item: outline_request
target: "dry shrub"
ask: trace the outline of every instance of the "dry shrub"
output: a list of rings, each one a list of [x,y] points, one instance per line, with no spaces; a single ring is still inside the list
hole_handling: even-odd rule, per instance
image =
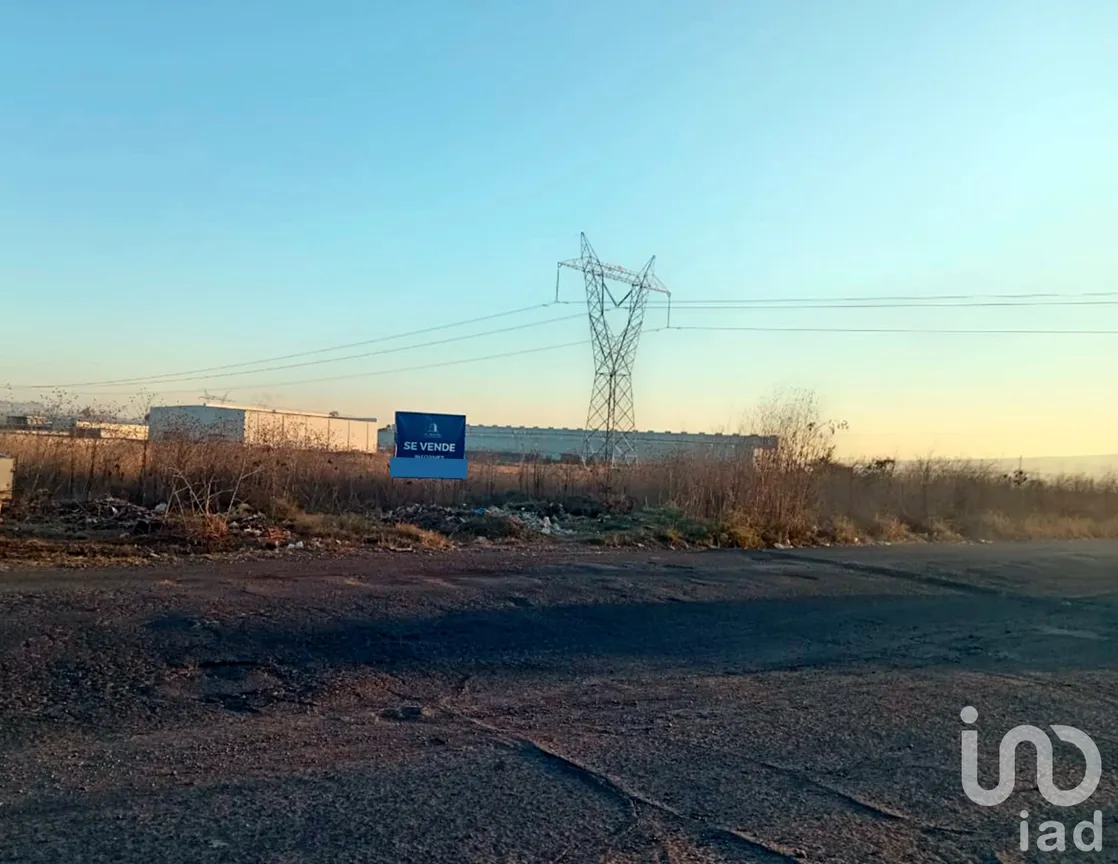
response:
[[[958,541],[963,539],[962,535],[951,525],[943,519],[937,517],[933,517],[924,528],[923,533],[928,539],[936,541]]]
[[[388,454],[249,445],[229,441],[76,439],[65,435],[0,433],[0,450],[17,458],[16,493],[23,499],[39,498],[88,500],[109,494],[149,506],[162,501],[181,511],[224,512],[241,501],[281,519],[292,506],[304,512],[366,512],[412,504],[494,504],[527,499],[570,501],[585,510],[589,503],[600,509],[594,475],[582,465],[525,460],[522,464],[503,464],[482,454],[471,458],[470,478],[465,481],[394,480],[388,476]]]
[[[608,527],[595,540],[606,545],[632,545],[641,544],[662,545],[675,548],[760,548],[767,545],[765,538],[756,527],[743,520],[712,521],[693,517],[673,508],[665,508],[636,514],[631,519],[623,518],[615,521],[627,526],[619,531]]]
[[[493,514],[486,513],[473,516],[467,519],[454,530],[454,537],[479,537],[491,540],[512,539],[521,538],[527,535],[528,529],[520,520],[501,514]]]
[[[229,532],[227,521],[223,516],[215,514],[195,513],[186,513],[176,516],[171,520],[169,526],[174,533],[180,534],[191,542],[203,545],[217,545],[228,538]]]
[[[762,548],[767,545],[764,538],[759,530],[751,524],[746,522],[732,522],[721,526],[718,536],[718,545],[725,548],[732,548],[751,549]]]
[[[280,517],[298,536],[313,539],[337,540],[389,547],[419,547],[431,549],[450,549],[453,544],[443,534],[408,523],[388,524],[359,513],[307,513],[287,501],[279,503]]]
[[[721,524],[744,525],[766,543],[808,542],[819,534],[818,521],[825,478],[833,455],[833,437],[842,424],[822,419],[815,398],[807,392],[781,393],[761,406],[750,426],[758,434],[777,437],[780,443],[776,449],[724,456],[717,454],[684,454],[636,468],[623,491],[647,506],[673,505],[689,516]]]
[[[830,518],[823,531],[824,535],[832,542],[840,544],[851,544],[859,542],[861,535],[852,519],[844,515],[837,515]]]
[[[869,535],[876,540],[884,542],[899,542],[912,539],[914,535],[904,523],[895,516],[877,516],[869,526],[868,531]]]
[[[437,532],[431,531],[406,523],[400,523],[383,529],[379,541],[383,545],[394,545],[417,546],[435,550],[445,550],[453,547],[453,543],[443,535]]]
[[[1062,516],[1054,514],[1033,514],[1017,520],[1001,512],[990,511],[977,514],[967,520],[965,535],[974,539],[995,540],[1079,540],[1113,538],[1118,536],[1118,516],[1105,520],[1100,520],[1079,516]]]
[[[60,434],[30,434],[9,433],[0,435],[0,451],[16,458],[16,492],[26,497],[86,499],[106,494],[129,498],[135,482],[142,474],[143,442],[123,440],[79,439]]]
[[[833,435],[842,424],[826,421],[810,393],[789,393],[770,399],[751,420],[750,431],[779,437],[778,448],[753,454],[682,453],[660,460],[616,468],[610,475],[609,495],[602,495],[601,473],[578,464],[530,459],[507,465],[485,455],[471,457],[470,476],[466,481],[419,481],[390,479],[387,455],[183,439],[152,441],[81,439],[60,435],[0,434],[0,450],[17,456],[16,494],[21,499],[58,498],[89,499],[108,494],[145,504],[168,503],[172,516],[230,517],[242,503],[290,524],[300,535],[362,540],[375,535],[374,520],[362,517],[409,504],[485,506],[532,499],[563,503],[570,513],[591,517],[650,514],[639,532],[626,525],[602,525],[605,544],[653,541],[675,545],[752,546],[825,540],[846,544],[865,536],[896,542],[911,539],[1050,539],[1118,536],[1118,480],[1063,477],[1042,481],[1016,473],[1007,475],[982,462],[928,460],[901,466],[889,458],[842,465],[833,459]],[[517,534],[517,526],[482,517],[469,523],[460,535],[499,539]],[[201,524],[204,535],[220,530]]]
[[[618,548],[639,543],[644,539],[627,532],[611,531],[589,538],[588,542],[592,545],[600,546],[608,548]]]
[[[283,507],[279,518],[293,530],[300,537],[343,540],[363,542],[381,526],[364,515],[352,513],[343,513],[339,514],[325,513],[309,514],[288,505]]]

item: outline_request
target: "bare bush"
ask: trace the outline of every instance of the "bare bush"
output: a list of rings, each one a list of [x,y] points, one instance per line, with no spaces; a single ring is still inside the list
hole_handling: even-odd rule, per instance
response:
[[[573,512],[661,511],[675,515],[654,527],[664,542],[739,546],[824,541],[847,543],[864,539],[1002,539],[1118,536],[1118,480],[1070,477],[1041,480],[1016,472],[1007,475],[982,462],[927,460],[901,466],[888,458],[845,465],[834,460],[834,435],[844,425],[824,419],[812,395],[792,392],[769,400],[750,420],[750,431],[778,437],[777,449],[745,453],[684,453],[615,470],[607,497],[598,472],[576,463],[526,458],[517,464],[504,464],[482,454],[472,458],[467,481],[414,481],[389,478],[387,453],[339,452],[278,441],[270,447],[188,437],[147,441],[74,438],[58,434],[0,434],[0,449],[17,457],[16,495],[22,499],[63,498],[86,500],[109,494],[150,506],[163,502],[173,514],[194,519],[202,533],[221,532],[218,522],[242,504],[290,521],[292,514],[369,514],[410,504],[485,506],[529,499],[561,502]],[[359,533],[371,530],[363,523],[332,520],[328,531]]]
[[[823,419],[811,393],[779,394],[762,405],[751,422],[751,431],[778,439],[778,447],[724,457],[700,454],[684,454],[645,466],[635,473],[645,475],[626,488],[642,492],[646,503],[673,506],[691,515],[729,525],[746,526],[769,542],[790,542],[805,539],[817,532],[817,523],[823,504],[821,498],[834,451],[833,436],[844,424]]]

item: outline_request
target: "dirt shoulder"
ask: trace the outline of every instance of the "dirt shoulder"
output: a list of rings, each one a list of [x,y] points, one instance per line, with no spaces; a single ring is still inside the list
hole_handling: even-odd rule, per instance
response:
[[[0,571],[27,566],[92,567],[107,565],[166,564],[193,558],[208,560],[242,560],[279,553],[301,553],[326,558],[372,549],[404,552],[524,547],[674,548],[764,545],[757,537],[734,534],[669,510],[634,512],[631,507],[608,509],[598,502],[524,502],[499,506],[477,507],[410,504],[388,510],[333,513],[307,513],[288,505],[278,505],[269,513],[242,504],[218,513],[181,512],[161,504],[151,509],[118,498],[104,497],[87,502],[48,500],[20,503],[9,508],[0,522]]]
[[[1003,808],[978,808],[958,789],[958,709],[975,703],[991,734],[1018,723],[1067,723],[1095,735],[1107,766],[1118,756],[1107,733],[1118,693],[1115,543],[764,551],[611,550],[533,546],[396,553],[372,550],[326,559],[304,553],[250,561],[185,560],[172,566],[13,570],[0,575],[0,806],[5,832],[2,861],[246,862],[255,861],[649,861],[702,862],[1027,861],[1015,851],[1019,809],[1076,823],[1093,806],[1113,815],[1118,789],[1107,774],[1087,808],[1056,812],[1025,786]]]
[[[812,528],[794,540],[757,531],[744,524],[701,521],[672,508],[634,509],[632,501],[620,500],[609,505],[590,499],[566,502],[530,501],[483,507],[412,504],[363,512],[309,513],[281,502],[266,513],[243,504],[215,513],[173,510],[162,504],[149,508],[111,496],[88,501],[46,500],[16,503],[0,521],[0,572],[29,567],[165,566],[187,561],[239,561],[290,556],[328,559],[374,549],[399,553],[531,548],[574,551],[579,548],[646,550],[691,549],[776,549],[890,545],[894,543],[960,542],[959,535],[902,531],[895,525],[879,535],[862,534],[832,523]]]

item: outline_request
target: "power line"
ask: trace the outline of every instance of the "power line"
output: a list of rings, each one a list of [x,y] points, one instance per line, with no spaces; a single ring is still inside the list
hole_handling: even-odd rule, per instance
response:
[[[730,301],[694,302],[681,305],[674,302],[670,305],[678,311],[710,310],[731,311],[773,311],[827,309],[892,309],[925,308],[961,309],[974,308],[1030,308],[1045,307],[1118,306],[1118,300],[1060,300],[1056,301],[1001,301],[955,302],[855,303],[792,303],[781,305],[764,305],[759,301]],[[648,303],[649,308],[671,308],[665,303]]]
[[[1118,291],[1107,292],[998,294],[954,294],[911,296],[899,295],[797,298],[717,299],[672,299],[670,303],[662,301],[649,301],[648,308],[713,309],[753,308],[758,309],[828,309],[843,308],[864,309],[887,308],[973,308],[998,307],[1091,306],[1118,306]],[[554,301],[560,305],[581,305],[580,301]]]
[[[899,334],[960,335],[1118,335],[1118,330],[998,329],[875,328],[777,328],[721,326],[675,326],[653,328],[643,332],[650,333],[682,330],[711,331],[791,332]],[[571,342],[457,360],[451,360],[398,368],[317,378],[265,383],[250,383],[231,388],[235,390],[274,388],[372,377],[446,367],[544,352],[591,344],[586,340]],[[190,391],[162,391],[168,393],[194,392]]]
[[[279,360],[312,356],[351,347],[379,343],[468,325],[550,307],[555,302],[531,306],[402,333],[325,348],[278,356],[269,359],[207,367],[186,372],[131,378],[52,385],[17,385],[14,389],[31,390],[67,389],[73,387],[99,387],[203,381],[340,362],[446,344],[558,323],[583,317],[578,314],[371,352],[254,369],[243,368]],[[964,329],[844,327],[799,327],[678,325],[657,330],[728,331],[767,333],[806,333],[972,335],[1118,335],[1118,330],[1100,329]],[[981,295],[977,294],[933,295],[920,298],[834,298],[841,300],[913,300],[898,306],[872,305],[842,306],[779,306],[771,308],[903,308],[909,306],[928,308],[925,300],[957,301],[983,297],[1008,298],[1021,302],[961,303],[959,307],[995,305],[1118,305],[1118,301],[1102,300],[1042,302],[1030,298],[1095,297],[1118,296],[1118,292],[1094,292],[1074,295],[1038,294]],[[271,384],[244,383],[234,389],[293,385],[354,378],[481,361],[491,357],[480,357],[398,369]],[[815,303],[829,298],[799,298],[786,301],[775,299],[752,301],[685,301],[680,311],[706,309],[730,311],[757,303]],[[566,343],[562,345],[490,356],[494,358],[551,350],[581,343]],[[957,308],[947,302],[929,305]],[[90,395],[109,396],[118,394],[104,392]],[[213,375],[197,374],[210,371],[218,372]],[[220,370],[241,369],[235,373]],[[570,301],[557,301],[562,306]],[[162,392],[193,392],[182,390]]]
[[[916,296],[893,295],[875,296],[822,297],[696,300],[672,301],[679,311],[694,310],[726,311],[780,309],[969,308],[1026,306],[1118,306],[1118,300],[1084,299],[1068,299],[1118,297],[1118,291],[1063,294],[1047,292],[991,294],[951,294]],[[370,352],[301,364],[270,366],[263,365],[407,338],[502,318],[559,305],[581,305],[581,301],[553,301],[391,335],[255,360],[223,364],[149,376],[66,383],[20,385],[18,389],[41,390],[169,383],[220,378],[356,359],[392,352]],[[406,350],[457,341],[458,338],[419,344],[394,350]],[[506,328],[459,338],[475,338],[523,328]],[[531,327],[569,319],[559,318],[525,325]],[[649,307],[664,308],[664,304],[649,303]],[[227,373],[232,369],[245,369],[243,373]],[[993,302],[971,302],[989,297]],[[262,366],[257,369],[246,369],[250,366]],[[210,372],[221,374],[203,375]]]
[[[406,367],[317,378],[277,382],[249,383],[230,388],[230,392],[248,389],[265,389],[370,377],[445,367],[557,350],[570,347],[589,345],[588,339],[571,342],[476,357],[430,363]],[[195,390],[164,390],[157,393],[173,395],[181,393],[193,393]],[[79,395],[125,395],[100,393]]]
[[[823,327],[685,326],[651,328],[646,333],[681,331],[727,331],[769,333],[904,334],[951,335],[1118,335],[1118,330],[994,329],[877,328]],[[273,382],[252,382],[232,387],[232,391],[251,389],[265,389],[373,377],[461,365],[546,352],[591,344],[587,339],[570,342],[481,356],[366,372],[324,377]],[[98,392],[100,393],[76,393],[72,395],[99,396],[122,396],[127,394]],[[168,395],[196,392],[193,390],[161,390],[156,393]]]
[[[776,297],[747,299],[739,298],[673,300],[673,305],[724,303],[754,303],[759,304],[861,302],[901,302],[995,300],[1018,300],[1025,301],[1040,300],[1093,299],[1111,297],[1118,297],[1118,291],[1060,293],[1048,292],[1010,293],[972,293],[925,295],[875,295],[820,297]]]
[[[733,331],[775,333],[785,333],[798,332],[804,333],[903,334],[918,334],[941,335],[947,334],[970,335],[1118,335],[1118,329],[1096,329],[1074,330],[1048,329],[948,329],[926,328],[869,328],[847,327],[778,327],[750,326],[693,326],[689,325],[673,326],[665,329],[684,331]]]
[[[26,385],[20,389],[64,389],[70,387],[105,386],[122,386],[130,384],[141,384],[181,383],[189,381],[209,381],[214,379],[240,376],[341,362],[430,347],[537,327],[581,318],[582,314],[577,314],[486,331],[369,352],[303,362],[238,371],[196,375],[167,375],[103,382],[89,382],[64,385]]]
[[[136,384],[174,378],[208,372],[253,366],[327,353],[445,330],[546,308],[555,304],[545,303],[520,308],[436,326],[344,344],[250,361],[211,366],[152,376],[64,384],[44,385],[26,385],[21,389],[58,389],[71,387],[104,386],[119,384]],[[249,371],[269,371],[262,369]]]

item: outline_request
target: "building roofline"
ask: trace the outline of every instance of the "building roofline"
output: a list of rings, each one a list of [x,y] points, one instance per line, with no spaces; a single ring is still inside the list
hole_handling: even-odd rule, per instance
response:
[[[376,423],[377,417],[364,417],[306,411],[291,409],[276,409],[257,406],[232,404],[226,403],[212,404],[203,402],[202,403],[152,406],[152,408],[171,409],[217,408],[248,412],[289,416],[297,416]]]
[[[651,435],[659,436],[666,435],[690,438],[716,439],[720,442],[753,439],[778,439],[777,435],[754,433],[692,432],[682,432],[670,430],[634,430],[626,434],[637,437]],[[494,424],[466,424],[466,430],[497,430],[510,433],[521,432],[546,432],[586,434],[587,429],[576,427],[556,427],[514,426]],[[384,431],[394,428],[395,423],[388,423],[377,431]]]

